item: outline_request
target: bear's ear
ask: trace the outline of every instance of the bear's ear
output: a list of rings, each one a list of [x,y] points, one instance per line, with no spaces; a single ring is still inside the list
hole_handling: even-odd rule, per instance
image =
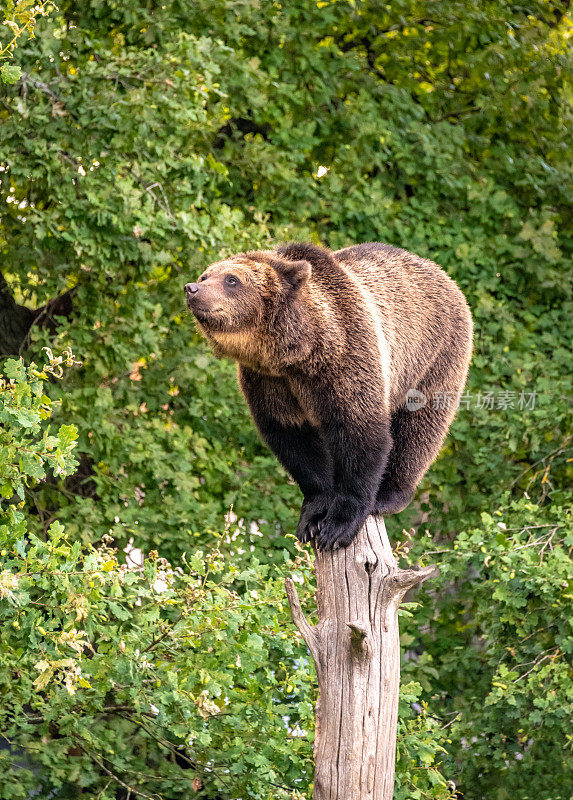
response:
[[[287,283],[292,288],[297,289],[305,283],[311,277],[311,264],[305,260],[294,261],[282,260],[273,264],[277,272]]]

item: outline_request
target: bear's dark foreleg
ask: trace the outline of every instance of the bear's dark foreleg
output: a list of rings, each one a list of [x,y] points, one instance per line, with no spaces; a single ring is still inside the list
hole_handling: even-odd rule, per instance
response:
[[[309,542],[310,532],[306,524],[307,510],[316,498],[332,491],[332,467],[331,460],[317,432],[307,422],[299,427],[286,427],[272,420],[263,420],[259,417],[256,422],[263,438],[285,468],[297,483],[303,493],[304,499],[301,511],[301,519],[297,528],[297,536],[301,542]]]
[[[391,447],[390,425],[381,419],[371,420],[366,425],[362,419],[359,425],[351,418],[342,417],[334,411],[329,420],[325,420],[323,430],[328,449],[332,456],[334,468],[334,485],[332,490],[318,495],[307,504],[301,515],[301,525],[305,525],[309,536],[315,537],[319,549],[329,549],[336,546],[345,547],[349,545],[373,510],[378,489]]]
[[[306,510],[316,497],[332,491],[333,485],[333,467],[332,460],[318,431],[302,418],[302,413],[297,400],[293,396],[284,380],[262,375],[241,366],[239,373],[241,387],[249,405],[252,416],[263,439],[299,486],[305,498],[301,511],[301,520],[297,528],[297,537],[303,542],[308,541],[310,533],[306,524]]]

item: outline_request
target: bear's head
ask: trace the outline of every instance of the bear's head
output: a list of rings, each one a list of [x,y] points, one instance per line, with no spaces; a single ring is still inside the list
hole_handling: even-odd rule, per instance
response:
[[[308,283],[311,273],[311,264],[306,260],[293,260],[282,256],[275,252],[265,251],[239,254],[210,265],[195,283],[185,285],[186,304],[194,315],[201,330],[213,345],[217,354],[233,358],[241,363],[252,366],[262,366],[266,363],[280,361],[280,351],[292,350],[299,338],[297,321],[305,306],[300,297]]]

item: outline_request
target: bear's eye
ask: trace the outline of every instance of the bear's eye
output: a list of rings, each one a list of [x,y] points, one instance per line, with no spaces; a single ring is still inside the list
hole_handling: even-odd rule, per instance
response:
[[[238,278],[232,275],[229,275],[225,276],[225,284],[229,286],[236,286],[239,282]]]
[[[202,282],[206,279],[206,275],[203,275],[199,277],[198,282]]]

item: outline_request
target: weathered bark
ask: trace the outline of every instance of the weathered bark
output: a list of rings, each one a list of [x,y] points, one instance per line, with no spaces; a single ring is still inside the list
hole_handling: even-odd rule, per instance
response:
[[[305,618],[292,580],[287,577],[286,586],[293,619],[306,642],[314,659],[319,683],[314,751],[315,767],[314,800],[391,800],[393,794],[400,664],[399,657],[398,608],[405,593],[432,575],[434,568],[400,570],[397,566],[382,519],[370,518],[349,548],[315,553],[315,564],[319,623],[312,627]]]

